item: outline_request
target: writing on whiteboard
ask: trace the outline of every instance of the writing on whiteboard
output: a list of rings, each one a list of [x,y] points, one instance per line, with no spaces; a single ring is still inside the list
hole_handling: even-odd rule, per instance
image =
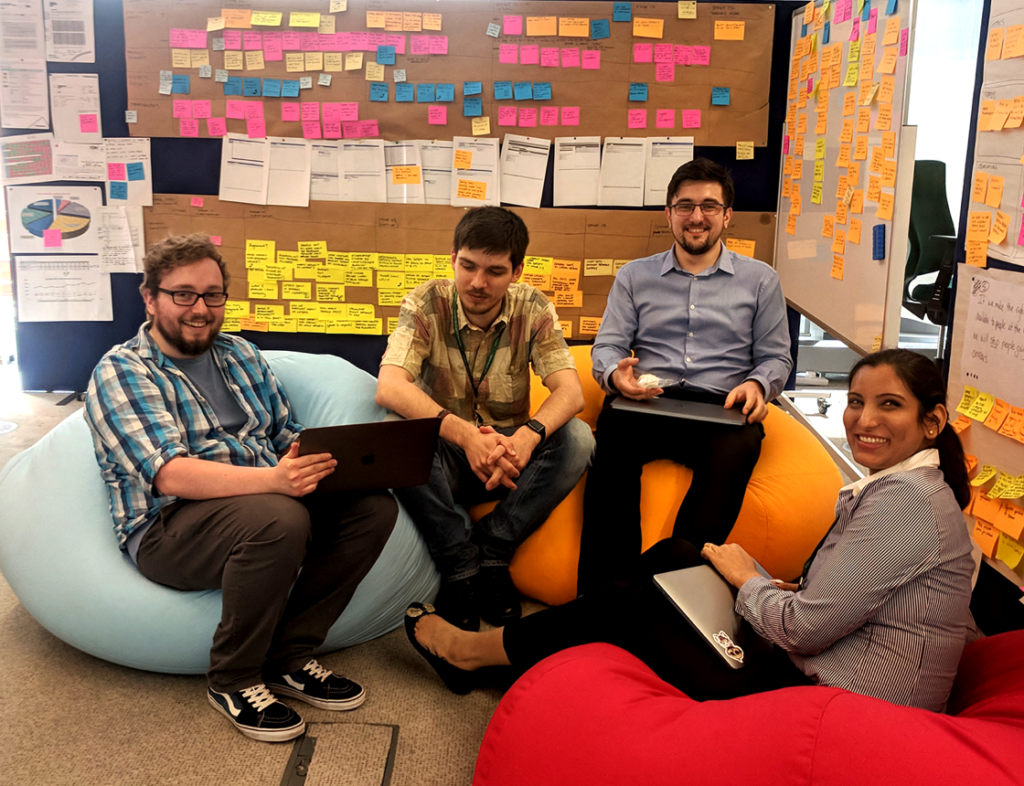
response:
[[[965,379],[975,386],[992,393],[999,398],[1010,400],[1016,395],[1024,368],[1024,287],[999,282],[977,273],[971,280],[968,313],[961,364]]]

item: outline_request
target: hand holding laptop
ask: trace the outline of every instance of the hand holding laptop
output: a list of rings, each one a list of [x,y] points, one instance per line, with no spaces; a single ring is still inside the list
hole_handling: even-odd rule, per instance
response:
[[[302,497],[314,491],[319,481],[331,474],[338,463],[329,452],[299,456],[299,439],[291,444],[274,469],[274,483],[275,491],[293,497]]]
[[[749,579],[764,575],[757,568],[757,563],[739,544],[733,543],[718,545],[706,543],[701,552],[701,556],[709,560],[722,577],[736,588],[740,588]]]

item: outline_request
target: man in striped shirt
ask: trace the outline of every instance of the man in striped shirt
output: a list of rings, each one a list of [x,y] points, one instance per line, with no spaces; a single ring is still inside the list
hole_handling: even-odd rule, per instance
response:
[[[165,239],[147,253],[141,289],[149,318],[135,337],[109,351],[98,363],[88,389],[85,412],[108,493],[119,544],[148,579],[182,590],[222,589],[222,619],[213,637],[208,678],[208,701],[249,738],[277,742],[300,736],[306,728],[301,716],[275,698],[280,693],[328,710],[354,709],[366,698],[361,686],[320,666],[313,655],[382,550],[396,522],[397,504],[387,493],[337,495],[327,500],[308,496],[336,465],[330,454],[298,456],[299,425],[291,419],[287,396],[256,348],[241,338],[221,334],[229,278],[218,250],[204,234]]]

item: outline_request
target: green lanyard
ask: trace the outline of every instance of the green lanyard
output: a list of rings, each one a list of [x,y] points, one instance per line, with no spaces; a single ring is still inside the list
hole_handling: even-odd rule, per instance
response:
[[[483,424],[483,420],[478,411],[478,403],[476,399],[479,391],[479,385],[482,384],[494,360],[500,339],[506,323],[502,323],[496,331],[479,383],[475,382],[468,360],[459,328],[457,316],[458,292],[456,291],[452,300],[453,327],[461,357],[474,395],[473,407],[475,420],[478,426]]]

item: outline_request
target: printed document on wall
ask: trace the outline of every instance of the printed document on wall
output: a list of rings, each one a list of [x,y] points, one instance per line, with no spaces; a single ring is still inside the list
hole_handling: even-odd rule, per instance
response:
[[[55,156],[53,135],[49,133],[10,136],[0,140],[0,176],[6,184],[30,184],[63,179],[54,175]]]
[[[312,140],[311,147],[310,170],[310,200],[339,201],[339,171],[338,166],[339,142],[332,140]]]
[[[127,207],[101,207],[99,232],[101,244],[100,262],[102,273],[136,273],[137,265],[127,214]]]
[[[646,139],[640,138],[609,137],[605,139],[599,181],[598,206],[619,206],[642,207],[644,202],[644,169],[646,160],[647,144]]]
[[[385,141],[384,147],[387,199],[388,203],[424,204],[424,191],[422,167],[419,144],[414,140],[393,142]]]
[[[251,139],[241,134],[229,133],[223,138],[219,198],[228,201],[265,205],[267,201],[269,174],[269,141],[265,139]]]
[[[100,106],[99,79],[98,74],[83,74],[55,73],[49,75],[50,89],[50,103],[53,120],[53,131],[57,139],[72,141],[94,141],[103,139]]]
[[[6,59],[45,60],[46,54],[42,8],[39,0],[3,0],[0,4],[0,58]]]
[[[50,113],[47,98],[47,74],[45,61],[41,59],[32,59],[0,57],[0,111],[4,128],[48,130],[50,123]]]
[[[551,146],[550,140],[510,134],[506,134],[501,154],[501,191],[503,201],[510,204],[536,208],[540,207]]]
[[[46,59],[51,62],[95,63],[95,43],[93,17],[93,0],[43,0],[46,47]]]
[[[308,207],[310,197],[311,165],[309,140],[283,137],[267,137],[270,146],[267,204],[286,206]]]
[[[103,142],[71,142],[56,140],[53,147],[55,180],[70,180],[103,182],[107,180],[106,148]]]
[[[339,147],[339,197],[341,201],[377,202],[387,203],[387,191],[385,175],[384,141],[379,139],[373,140],[344,140]]]
[[[112,300],[109,274],[101,272],[99,256],[21,256],[16,258],[18,301],[18,321],[23,322],[86,321],[112,321]]]
[[[153,202],[151,147],[150,138],[109,138],[104,140],[106,161],[107,199],[108,204],[120,206],[152,206]]]
[[[101,188],[85,186],[73,187],[10,186],[6,188],[9,222],[8,230],[12,252],[16,254],[62,253],[97,254],[101,251],[98,231],[99,211],[102,206]]]
[[[432,204],[451,205],[451,187],[453,152],[453,142],[445,140],[418,140],[424,184],[424,200],[426,204]]]
[[[451,205],[459,207],[474,207],[488,205],[500,205],[501,200],[500,187],[498,138],[463,137],[455,136],[453,140],[453,162],[451,192]]]
[[[597,136],[587,137],[564,137],[555,139],[554,188],[554,206],[597,205],[601,166],[601,137]]]
[[[645,206],[665,206],[667,187],[674,173],[680,166],[693,160],[693,152],[694,144],[693,137],[649,137],[645,170],[644,202]]]

